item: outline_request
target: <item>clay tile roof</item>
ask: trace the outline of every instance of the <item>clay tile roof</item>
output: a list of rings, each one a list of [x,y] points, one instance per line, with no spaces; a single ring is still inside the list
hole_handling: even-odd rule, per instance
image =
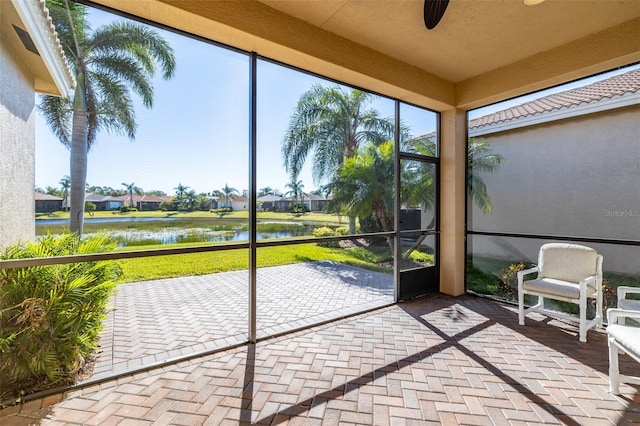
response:
[[[61,201],[64,199],[61,197],[55,196],[50,194],[46,194],[38,192],[35,192],[35,200],[38,201],[52,200],[55,201]]]
[[[75,87],[75,77],[69,65],[61,43],[48,9],[46,5],[46,0],[38,0],[39,5],[38,10],[42,17],[44,24],[48,29],[48,35],[49,37],[48,42],[51,48],[55,50],[62,63],[63,68],[71,87]]]
[[[471,120],[469,124],[470,129],[501,122],[565,108],[569,108],[583,104],[619,97],[626,94],[640,92],[640,68],[581,87],[550,95],[513,107]]]

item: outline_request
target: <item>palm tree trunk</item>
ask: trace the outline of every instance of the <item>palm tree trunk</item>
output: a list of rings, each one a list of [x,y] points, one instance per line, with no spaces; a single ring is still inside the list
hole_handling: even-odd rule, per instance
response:
[[[356,234],[356,220],[355,216],[349,216],[349,234],[353,235]]]
[[[88,151],[87,143],[88,133],[88,120],[87,111],[80,109],[74,109],[72,127],[72,138],[70,152],[70,174],[71,178],[70,199],[70,232],[76,233],[78,237],[82,236],[84,215],[84,208]]]
[[[389,232],[390,230],[387,213],[385,208],[383,205],[379,205],[378,206],[376,202],[373,207],[374,213],[378,219],[382,228],[383,232]],[[392,236],[386,236],[387,243],[392,253],[394,252],[394,244]]]

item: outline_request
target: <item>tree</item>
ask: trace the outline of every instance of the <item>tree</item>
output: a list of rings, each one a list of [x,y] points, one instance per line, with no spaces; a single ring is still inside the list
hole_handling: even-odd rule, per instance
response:
[[[283,195],[287,196],[291,195],[293,199],[292,208],[293,213],[304,213],[303,197],[305,195],[303,191],[304,185],[301,180],[297,180],[297,176],[291,176],[291,181],[285,185],[285,187],[291,189]]]
[[[470,138],[468,150],[468,173],[467,185],[468,195],[480,209],[484,213],[490,213],[493,209],[486,185],[480,175],[480,172],[493,172],[498,166],[506,161],[502,155],[492,153],[488,142],[478,141]]]
[[[176,197],[179,211],[184,209],[185,200],[185,197],[190,187],[183,185],[180,182],[177,187],[173,188],[176,192]]]
[[[274,190],[270,187],[260,188],[257,194],[258,199],[260,197],[262,197],[268,195],[274,195]]]
[[[486,185],[480,175],[480,172],[493,172],[498,166],[506,161],[502,155],[492,153],[488,143],[470,138],[468,143],[467,166],[468,170],[467,177],[467,190],[469,196],[480,210],[484,213],[490,213],[493,209]],[[408,140],[404,149],[409,152],[413,152],[424,155],[432,156],[436,156],[436,144],[433,138],[426,136],[421,136]]]
[[[379,145],[369,143],[354,156],[346,159],[334,179],[330,184],[333,197],[328,206],[329,211],[339,211],[343,208],[349,216],[367,218],[373,216],[382,230],[386,232],[393,230],[394,185],[392,184],[394,173],[394,143],[389,141]],[[391,237],[386,236],[389,245],[393,250],[393,241]]]
[[[64,195],[62,191],[59,189],[55,187],[49,186],[45,186],[47,187],[43,190],[40,188],[36,188],[36,192],[47,193],[45,194],[53,195],[58,197],[62,197]]]
[[[71,178],[67,175],[65,175],[59,182],[63,196],[63,203],[62,201],[63,210],[67,210],[69,191],[69,190],[71,186]]]
[[[377,111],[367,108],[376,95],[354,89],[347,93],[338,86],[330,87],[315,85],[301,96],[292,115],[282,144],[281,151],[286,170],[293,176],[298,175],[308,155],[313,152],[313,163],[312,170],[315,185],[332,180],[346,159],[354,157],[357,153],[359,146],[368,143],[379,144],[394,138],[394,120],[387,118],[380,118]],[[355,218],[350,216],[350,233],[355,233]]]
[[[129,184],[125,183],[122,183],[129,195],[129,207],[134,209],[135,205],[133,199],[133,195],[135,191],[136,195],[142,195],[143,194],[143,190],[135,185],[133,182]]]
[[[185,203],[187,211],[191,211],[195,210],[198,203],[198,195],[194,189],[187,191],[185,195],[186,195]]]
[[[228,184],[224,184],[226,185],[221,189],[221,191],[225,198],[225,207],[231,207],[229,199],[231,195],[236,194],[238,194],[238,190],[232,187],[229,187]]]
[[[172,78],[175,68],[175,60],[171,46],[155,31],[141,24],[126,22],[115,22],[92,30],[85,5],[72,3],[68,0],[49,0],[47,4],[65,54],[75,75],[76,89],[72,99],[43,95],[39,107],[49,126],[58,139],[70,150],[70,231],[80,236],[83,228],[84,199],[87,169],[87,155],[99,132],[103,130],[128,137],[133,141],[136,131],[136,125],[131,90],[141,97],[144,105],[149,108],[153,106],[153,91],[152,80],[158,66],[162,69],[162,78],[167,79]]]

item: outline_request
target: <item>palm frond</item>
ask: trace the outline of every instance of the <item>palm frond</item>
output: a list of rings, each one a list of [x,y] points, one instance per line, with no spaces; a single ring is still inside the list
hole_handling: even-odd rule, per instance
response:
[[[38,109],[44,118],[47,124],[50,129],[62,144],[69,148],[71,141],[71,121],[73,109],[69,100],[65,98],[47,95],[41,95]]]
[[[121,52],[114,51],[106,55],[95,56],[92,60],[90,68],[92,75],[101,75],[103,79],[109,79],[113,81],[125,82],[143,99],[143,104],[147,107],[151,107],[153,103],[153,88],[151,80],[151,75],[146,72],[143,66],[132,58],[125,55]]]
[[[169,79],[174,75],[176,64],[172,47],[157,31],[145,26],[130,22],[116,22],[97,29],[93,35],[92,49],[94,54],[98,55],[103,52],[127,52],[145,69],[147,74],[151,76],[155,75],[155,64],[159,64],[164,79]]]

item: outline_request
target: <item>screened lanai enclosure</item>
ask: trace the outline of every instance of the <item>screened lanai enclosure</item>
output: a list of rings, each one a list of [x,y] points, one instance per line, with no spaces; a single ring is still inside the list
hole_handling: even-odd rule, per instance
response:
[[[59,312],[68,312],[65,297],[90,282],[110,297],[79,304],[104,308],[85,333],[98,342],[84,380],[104,380],[279,336],[431,294],[478,294],[509,301],[515,300],[513,280],[518,271],[535,264],[539,246],[553,240],[591,246],[604,256],[605,304],[614,307],[617,286],[640,286],[640,152],[638,148],[640,88],[636,31],[640,14],[633,2],[619,1],[607,8],[598,2],[578,6],[549,0],[526,15],[512,2],[467,3],[455,0],[436,31],[429,34],[420,21],[423,2],[410,2],[395,12],[411,25],[388,20],[384,2],[320,2],[317,8],[301,6],[302,2],[188,2],[177,0],[129,2],[48,2],[2,8],[3,72],[14,84],[2,84],[3,120],[15,127],[0,145],[12,161],[0,162],[2,181],[0,247],[5,247],[0,269],[16,293],[12,309],[59,290]],[[493,16],[510,16],[509,29],[549,26],[548,18],[566,30],[561,40],[523,35],[508,39],[494,28]],[[58,71],[38,63],[56,55]],[[89,309],[70,314],[69,324],[88,314]],[[22,294],[24,280],[33,284],[34,295]],[[608,18],[596,24],[587,19],[595,14]],[[50,33],[28,28],[37,21]],[[46,25],[50,13],[57,39]],[[48,201],[40,212],[36,200]],[[479,44],[477,33],[490,40]]]

